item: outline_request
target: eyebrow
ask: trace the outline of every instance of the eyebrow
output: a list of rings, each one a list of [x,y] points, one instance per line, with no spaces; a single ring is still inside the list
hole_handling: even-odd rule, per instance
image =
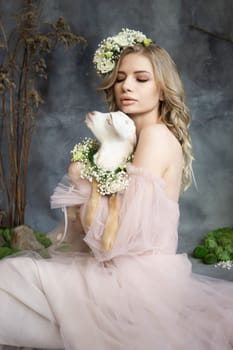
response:
[[[132,73],[144,73],[151,74],[151,72],[144,70],[139,70]],[[127,74],[123,71],[119,71],[116,73],[121,74]]]

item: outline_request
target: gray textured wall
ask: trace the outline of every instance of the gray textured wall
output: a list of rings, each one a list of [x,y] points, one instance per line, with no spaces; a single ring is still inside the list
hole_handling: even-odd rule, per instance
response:
[[[56,49],[49,62],[49,79],[42,87],[43,98],[46,102],[42,109],[33,138],[29,162],[27,223],[40,230],[48,231],[52,229],[60,216],[60,212],[49,210],[49,198],[56,184],[65,172],[70,160],[69,151],[81,136],[89,134],[83,122],[85,112],[92,110],[107,110],[103,97],[95,92],[99,82],[92,65],[92,56],[100,40],[119,31],[123,27],[140,30],[155,40],[169,52],[177,64],[184,82],[188,104],[191,110],[193,119],[191,129],[195,154],[194,170],[198,186],[198,192],[193,186],[180,199],[181,211],[179,251],[191,251],[206,231],[217,227],[233,225],[233,156],[232,147],[233,125],[233,42],[221,39],[191,28],[191,24],[233,39],[233,0],[144,0],[88,0],[42,0],[43,9],[42,14],[44,20],[54,20],[62,14],[75,31],[89,40],[87,50],[76,49],[64,54],[63,49]],[[0,0],[0,9],[4,19],[23,2],[16,0]],[[202,272],[198,264],[195,270]]]

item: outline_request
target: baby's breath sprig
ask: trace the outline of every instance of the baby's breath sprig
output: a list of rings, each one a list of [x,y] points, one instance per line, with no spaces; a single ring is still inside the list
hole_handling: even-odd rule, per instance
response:
[[[118,60],[123,49],[127,47],[131,47],[137,44],[141,44],[146,47],[152,43],[151,39],[146,37],[142,32],[133,30],[127,28],[123,28],[117,35],[105,39],[99,44],[98,48],[95,52],[93,62],[99,75],[103,75],[112,71],[115,65]]]
[[[221,267],[221,268],[230,270],[233,266],[233,260],[230,260],[226,261],[221,261],[216,264],[215,263],[215,267]]]
[[[86,179],[91,182],[94,180],[97,182],[98,192],[102,195],[110,195],[119,191],[126,189],[128,185],[129,181],[128,175],[126,171],[126,164],[132,160],[132,156],[128,157],[126,163],[121,165],[116,169],[112,171],[100,167],[95,164],[94,159],[94,154],[99,150],[99,144],[97,140],[87,138],[82,142],[76,144],[71,152],[72,154],[72,161],[78,161],[83,164],[81,172],[81,178]]]
[[[73,150],[71,150],[72,156],[72,161],[78,161],[83,163],[88,162],[90,156],[90,152],[91,153],[95,154],[99,147],[99,145],[98,141],[93,139],[87,138],[86,138],[81,142],[79,143],[74,146]]]

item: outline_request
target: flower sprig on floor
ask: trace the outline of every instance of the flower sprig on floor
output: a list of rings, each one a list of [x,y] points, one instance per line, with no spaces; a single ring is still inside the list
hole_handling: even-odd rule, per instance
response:
[[[215,263],[215,267],[220,267],[224,269],[230,270],[233,266],[233,260],[230,260],[226,261],[221,261],[216,264]]]
[[[141,44],[146,47],[153,43],[151,39],[146,37],[142,32],[129,29],[125,28],[120,31],[117,35],[104,39],[99,45],[99,46],[95,53],[94,57],[93,62],[99,75],[103,75],[112,71],[115,65],[118,60],[123,49],[127,47],[133,46],[137,44]]]
[[[116,169],[112,171],[100,167],[95,164],[94,159],[94,155],[98,150],[100,145],[97,140],[86,138],[81,142],[76,144],[71,152],[72,154],[72,161],[77,161],[83,164],[81,172],[81,178],[86,179],[91,182],[94,180],[97,182],[98,192],[102,195],[110,195],[119,191],[126,189],[128,185],[129,181],[128,175],[126,171],[126,164],[131,161],[132,157],[131,155],[127,160],[126,163],[121,165]]]

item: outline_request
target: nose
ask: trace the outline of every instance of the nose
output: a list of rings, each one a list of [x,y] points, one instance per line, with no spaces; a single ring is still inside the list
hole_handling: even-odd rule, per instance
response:
[[[126,77],[122,83],[122,90],[125,91],[132,91],[133,89],[133,84],[131,79],[129,78],[131,77],[127,77],[127,79]]]
[[[90,112],[86,114],[86,116],[85,121],[87,122],[89,122],[87,121],[92,122],[95,116],[96,112],[94,111],[92,112]]]
[[[90,112],[89,111],[88,115],[91,116],[95,115],[97,113],[94,111]]]
[[[94,118],[97,113],[96,111],[91,111],[93,112],[88,112],[86,116],[86,117],[90,119]]]

